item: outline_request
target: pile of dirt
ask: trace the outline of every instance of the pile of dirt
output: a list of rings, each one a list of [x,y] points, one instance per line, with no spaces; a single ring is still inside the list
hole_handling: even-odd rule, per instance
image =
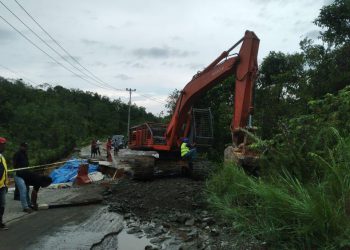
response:
[[[146,249],[236,249],[241,247],[236,238],[231,226],[220,220],[211,213],[207,206],[204,193],[205,185],[205,181],[195,181],[188,178],[177,178],[159,178],[152,181],[137,181],[126,178],[120,180],[112,186],[108,193],[105,194],[105,200],[109,207],[109,211],[113,211],[124,215],[125,222],[128,232],[140,237],[147,236],[156,247]],[[245,245],[244,248],[249,250],[249,246]]]
[[[121,179],[118,183],[113,186],[112,195],[109,196],[108,203],[120,208],[118,212],[126,213],[131,212],[143,219],[151,219],[157,216],[157,214],[169,214],[172,210],[181,211],[191,211],[196,208],[203,206],[203,195],[204,182],[198,181],[194,181],[188,178],[161,178],[151,181],[136,181],[128,179]]]

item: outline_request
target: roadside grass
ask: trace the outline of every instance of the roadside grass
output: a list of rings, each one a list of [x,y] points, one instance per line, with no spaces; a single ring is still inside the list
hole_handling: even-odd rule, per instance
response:
[[[207,181],[207,193],[210,206],[222,217],[231,224],[234,229],[245,237],[249,238],[253,237],[267,243],[269,249],[348,249],[350,243],[350,137],[344,138],[340,137],[336,130],[329,129],[333,139],[331,143],[323,143],[322,156],[314,152],[307,152],[299,157],[306,157],[312,164],[314,173],[308,181],[300,181],[296,176],[291,174],[286,165],[280,162],[280,171],[269,175],[267,174],[258,178],[246,175],[242,169],[234,164],[226,164]],[[278,164],[278,161],[271,161],[271,164]],[[279,166],[270,166],[274,169]]]

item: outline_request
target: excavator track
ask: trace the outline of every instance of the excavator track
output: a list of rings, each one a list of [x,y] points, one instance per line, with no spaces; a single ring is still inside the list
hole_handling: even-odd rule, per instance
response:
[[[153,179],[154,175],[154,171],[155,161],[154,157],[150,156],[141,156],[143,157],[139,157],[135,158],[134,164],[132,168],[133,172],[133,177],[134,179],[143,180],[149,180]]]
[[[202,159],[198,159],[190,163],[186,161],[180,160],[175,160],[159,159],[155,158],[155,151],[140,151],[130,150],[121,153],[120,158],[126,168],[128,168],[132,174],[133,178],[137,180],[151,180],[155,177],[179,176],[184,174],[195,180],[204,180],[209,176],[213,169],[214,164],[208,160]]]
[[[118,156],[122,166],[131,172],[134,179],[139,180],[149,180],[153,179],[154,176],[155,158],[158,154],[157,152],[153,151],[140,151],[124,149],[119,151]]]

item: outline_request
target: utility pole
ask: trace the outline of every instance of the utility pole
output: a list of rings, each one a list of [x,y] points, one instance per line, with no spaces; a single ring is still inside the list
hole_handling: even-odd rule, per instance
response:
[[[127,140],[129,143],[129,138],[130,122],[130,118],[131,102],[131,96],[132,92],[135,92],[136,90],[137,89],[126,88],[126,91],[129,91],[129,104],[128,115],[128,119],[127,134]]]

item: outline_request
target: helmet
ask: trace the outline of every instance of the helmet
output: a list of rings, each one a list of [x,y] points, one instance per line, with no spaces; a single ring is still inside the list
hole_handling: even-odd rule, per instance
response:
[[[188,143],[189,141],[189,139],[185,137],[184,139],[183,137],[183,142]]]
[[[0,137],[0,144],[5,144],[7,140],[5,139],[7,138]]]

